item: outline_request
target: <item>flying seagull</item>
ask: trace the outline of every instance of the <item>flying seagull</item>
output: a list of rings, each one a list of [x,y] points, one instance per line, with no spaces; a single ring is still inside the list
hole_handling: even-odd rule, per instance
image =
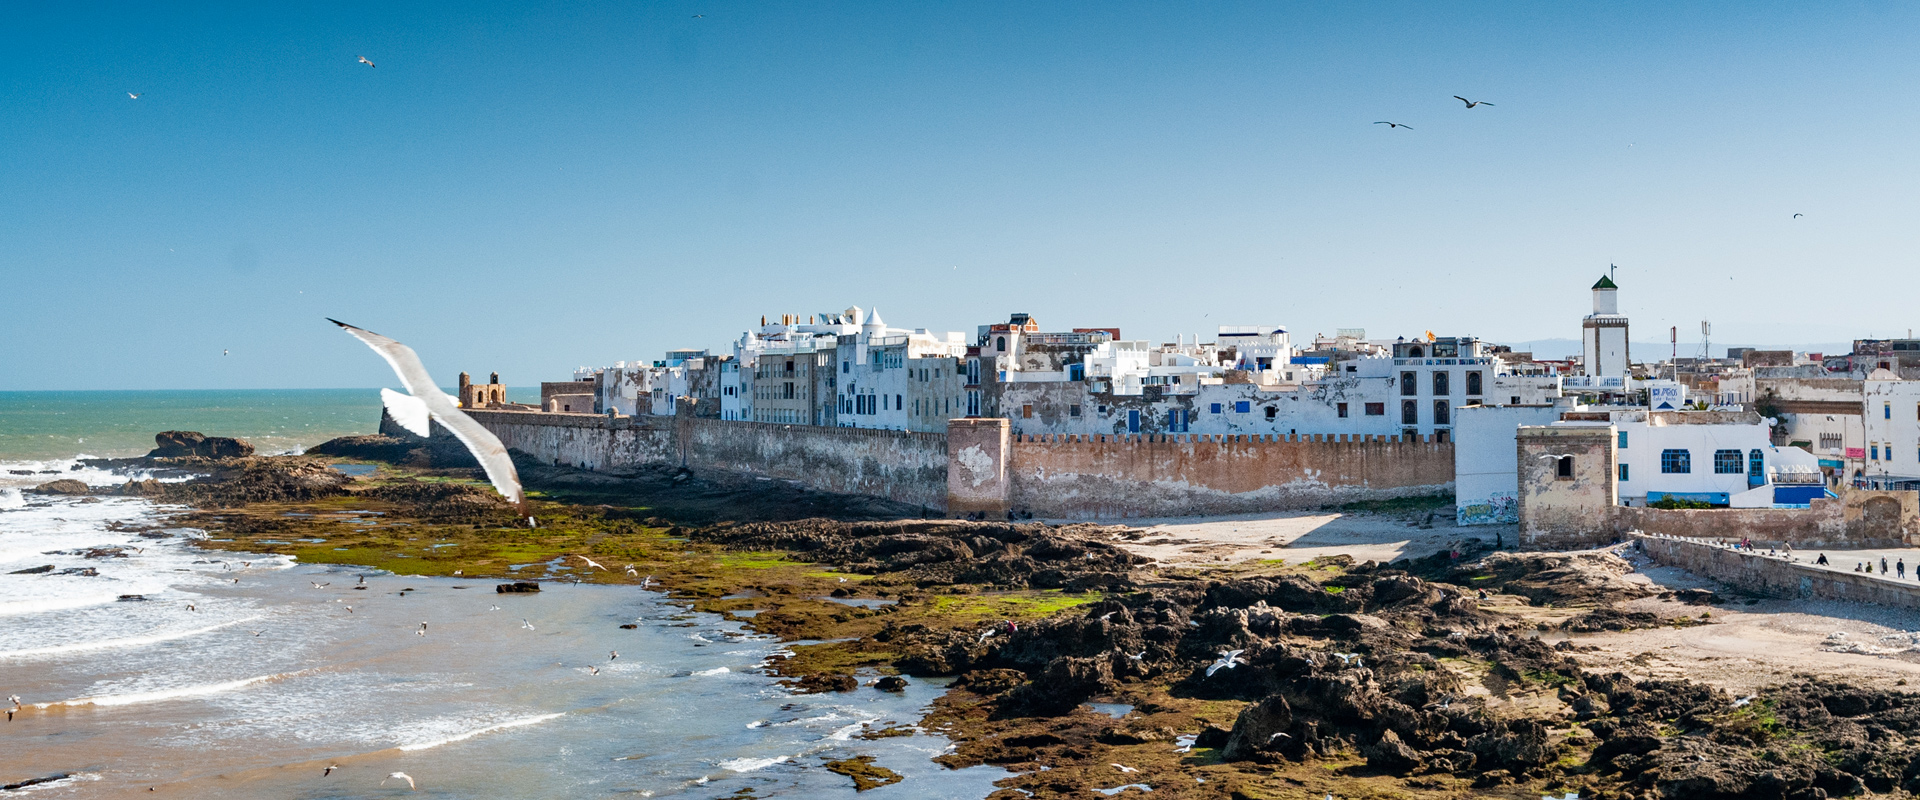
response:
[[[370,68],[377,67],[375,63],[363,56],[359,56],[358,59],[359,63],[363,63],[369,66]]]
[[[505,447],[497,437],[459,410],[452,399],[435,384],[418,357],[410,348],[394,340],[336,320],[328,319],[379,353],[396,372],[411,397],[383,389],[381,393],[394,420],[410,431],[424,437],[430,434],[428,419],[437,419],[462,442],[481,464],[489,480],[499,493],[520,509],[521,515],[526,516],[526,503],[517,472]]]
[[[591,559],[584,556],[575,556],[580,558],[591,568],[598,568],[604,571],[608,571],[607,568]]]
[[[1799,218],[1805,215],[1799,213],[1795,213],[1792,218]]]
[[[323,777],[328,777],[333,770],[339,769],[339,765],[331,765],[326,767],[323,771]]]
[[[1205,676],[1210,677],[1222,668],[1230,669],[1239,664],[1246,663],[1239,655],[1246,651],[1239,649],[1234,650],[1222,651],[1221,657],[1207,668]]]
[[[410,789],[418,789],[412,777],[403,772],[395,772],[389,774],[382,782],[383,787],[388,780],[402,779],[408,783]]]
[[[1551,459],[1572,458],[1576,455],[1569,453],[1565,454],[1555,454],[1549,453],[1538,456],[1541,459]]]
[[[1471,101],[1465,98],[1455,95],[1454,98],[1460,100],[1466,104],[1466,108],[1470,109],[1480,105],[1492,106],[1496,104],[1484,101]]]
[[[1373,124],[1387,124],[1392,128],[1405,128],[1408,130],[1412,130],[1410,127],[1402,124],[1386,121],[1378,121]]]
[[[128,96],[132,99],[138,99],[144,93],[139,93],[127,92]]]
[[[1137,772],[1139,769],[1116,763],[1111,763],[1109,764],[1124,773],[1130,773]]]
[[[1344,665],[1357,665],[1361,660],[1361,656],[1357,653],[1333,653],[1333,655],[1342,659]]]
[[[1758,695],[1749,695],[1735,701],[1732,705],[1733,708],[1740,708],[1745,706],[1758,699]]]
[[[536,628],[527,620],[523,617],[523,628],[530,630],[535,630]]]

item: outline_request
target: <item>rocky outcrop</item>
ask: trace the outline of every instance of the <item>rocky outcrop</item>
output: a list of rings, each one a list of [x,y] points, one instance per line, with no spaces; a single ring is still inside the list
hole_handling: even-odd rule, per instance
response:
[[[60,479],[36,486],[31,491],[39,494],[72,496],[89,494],[91,490],[87,484],[78,480],[70,479]]]
[[[199,432],[187,431],[167,431],[155,435],[156,448],[147,454],[146,458],[198,458],[219,459],[242,458],[252,456],[255,451],[251,444],[241,439],[222,437],[209,437]]]

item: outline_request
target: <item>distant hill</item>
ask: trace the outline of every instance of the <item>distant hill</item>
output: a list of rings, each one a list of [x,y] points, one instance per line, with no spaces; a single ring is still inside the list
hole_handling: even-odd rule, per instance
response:
[[[1517,342],[1497,342],[1521,352],[1532,352],[1535,359],[1558,360],[1581,355],[1581,341],[1576,339],[1543,339]],[[1755,344],[1739,342],[1713,342],[1711,357],[1724,358],[1728,347],[1750,347],[1769,350],[1789,350],[1830,354],[1851,352],[1852,342],[1791,344]],[[1673,345],[1667,342],[1630,342],[1630,351],[1635,362],[1666,360],[1672,353]],[[1680,357],[1689,358],[1697,355],[1699,346],[1697,342],[1680,342],[1678,348]]]

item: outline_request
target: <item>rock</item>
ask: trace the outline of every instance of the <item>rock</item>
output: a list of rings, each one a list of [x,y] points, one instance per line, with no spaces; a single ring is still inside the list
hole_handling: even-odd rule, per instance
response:
[[[1362,749],[1362,755],[1366,757],[1369,767],[1387,772],[1404,773],[1416,769],[1420,763],[1420,754],[1409,746],[1392,730],[1388,729],[1382,733],[1380,737],[1374,744]]]
[[[874,757],[867,755],[860,755],[849,759],[826,762],[824,766],[830,771],[851,778],[855,784],[856,791],[862,792],[902,781],[904,776],[873,763]]]
[[[792,688],[798,693],[805,694],[852,691],[858,687],[859,681],[851,675],[837,675],[811,674],[803,677],[796,681],[783,681],[782,683]]]
[[[1231,738],[1231,730],[1209,724],[1205,724],[1196,736],[1194,743],[1195,747],[1211,749],[1217,749],[1225,746]]]
[[[984,695],[994,695],[1007,692],[1025,683],[1027,679],[1025,673],[1009,669],[987,669],[970,671],[961,675],[952,685],[955,688],[962,688],[974,693]]]
[[[38,485],[31,490],[35,493],[53,495],[86,495],[90,493],[90,487],[82,481],[71,479],[61,479]]]
[[[9,574],[43,574],[52,572],[56,567],[51,564],[14,571]]]
[[[61,570],[56,574],[65,575],[70,575],[88,577],[97,577],[98,573],[95,568],[87,567],[74,567]]]
[[[496,585],[496,593],[536,593],[542,590],[537,582],[525,581],[517,581]]]
[[[638,625],[634,623],[627,623],[619,626],[620,629],[630,630],[637,629]]]
[[[1029,684],[1015,691],[1011,699],[1017,704],[1036,714],[1052,716],[1068,713],[1096,695],[1108,692],[1115,686],[1109,660],[1083,657],[1062,657],[1051,660]]]
[[[875,686],[878,690],[890,692],[903,692],[909,684],[904,678],[897,676],[888,676],[882,678],[875,683]]]
[[[197,457],[213,459],[243,458],[254,455],[254,447],[244,440],[224,437],[209,437],[198,432],[186,431],[167,431],[155,435],[156,448],[147,454],[147,458],[174,458]]]
[[[131,602],[146,601],[147,599],[144,595],[138,594],[124,594],[117,597],[117,602]]]
[[[1268,697],[1242,710],[1235,722],[1228,740],[1224,746],[1222,757],[1229,761],[1245,760],[1253,757],[1256,752],[1263,750],[1275,750],[1283,748],[1290,742],[1291,736],[1284,733],[1292,726],[1293,716],[1291,708],[1283,696],[1275,694]]]
[[[1571,707],[1575,711],[1577,720],[1582,721],[1591,720],[1608,714],[1612,708],[1604,698],[1592,693],[1581,695],[1572,702]]]

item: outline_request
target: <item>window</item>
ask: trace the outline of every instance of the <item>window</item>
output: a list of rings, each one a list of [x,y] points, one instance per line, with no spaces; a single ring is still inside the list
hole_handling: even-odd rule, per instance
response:
[[[1891,406],[1890,402],[1883,402],[1883,418],[1891,420]]]
[[[1617,433],[1617,448],[1622,449],[1628,448],[1629,436],[1627,431],[1622,430]]]
[[[1432,394],[1438,396],[1445,396],[1450,394],[1450,373],[1443,371],[1437,371],[1432,374]]]
[[[1069,405],[1069,417],[1074,418],[1079,418],[1082,414],[1082,407],[1077,404]]]
[[[1446,425],[1450,424],[1450,405],[1448,401],[1444,400],[1434,400],[1434,417],[1433,424],[1438,425]]]
[[[1423,348],[1417,346],[1413,346],[1408,349],[1408,356],[1412,358],[1420,358],[1424,356]]]
[[[1271,421],[1277,418],[1277,407],[1268,406],[1264,410],[1266,419]]]
[[[1236,401],[1234,404],[1234,409],[1236,413],[1248,413],[1250,410],[1250,401],[1246,401]]]
[[[904,408],[903,395],[895,394],[895,401],[894,410],[900,410]]]
[[[1188,430],[1188,411],[1181,409],[1173,409],[1168,412],[1168,419],[1167,428],[1170,433],[1182,433]]]
[[[1664,449],[1661,454],[1661,469],[1663,474],[1690,474],[1691,470],[1690,457],[1690,451],[1683,449]]]
[[[1483,394],[1483,380],[1482,373],[1478,371],[1471,371],[1466,373],[1466,394],[1472,396],[1477,396]]]
[[[1416,401],[1410,400],[1405,400],[1402,404],[1402,425],[1413,425],[1418,423],[1418,405]]]
[[[1218,403],[1210,403],[1210,413],[1214,414],[1218,414],[1222,413],[1222,404]]]
[[[1629,480],[1629,464],[1618,464],[1618,480],[1624,482]]]
[[[1870,451],[1869,460],[1879,460],[1879,448],[1878,443],[1872,443],[1870,446]]]
[[[1031,418],[1033,415],[1033,406],[1030,404],[1024,404],[1022,407],[1022,418]]]
[[[1385,403],[1378,403],[1370,402],[1364,404],[1364,413],[1368,416],[1385,416]]]
[[[1758,449],[1754,449],[1749,452],[1748,463],[1748,474],[1750,483],[1762,482],[1761,480],[1764,476],[1764,459],[1763,452]]]
[[[1843,445],[1842,436],[1838,434],[1831,434],[1823,433],[1819,435],[1819,446],[1822,451],[1833,452],[1837,452],[1843,450]]]
[[[1084,364],[1070,364],[1067,371],[1069,381],[1080,381],[1084,380]]]
[[[1556,479],[1561,480],[1572,480],[1574,476],[1574,457],[1569,455],[1567,456],[1561,456],[1556,459]]]
[[[1349,405],[1343,402],[1336,405],[1337,416],[1340,418],[1349,418]],[[1269,408],[1269,419],[1273,418],[1273,413],[1274,409]]]
[[[1511,396],[1509,405],[1518,405],[1522,402],[1520,396]]]
[[[997,337],[997,350],[1003,352],[1007,349],[1005,336]]]
[[[1401,393],[1404,396],[1413,396],[1417,395],[1417,374],[1413,372],[1402,372],[1400,377]]]
[[[1729,449],[1722,449],[1714,451],[1714,474],[1744,474],[1744,461],[1741,451]]]

